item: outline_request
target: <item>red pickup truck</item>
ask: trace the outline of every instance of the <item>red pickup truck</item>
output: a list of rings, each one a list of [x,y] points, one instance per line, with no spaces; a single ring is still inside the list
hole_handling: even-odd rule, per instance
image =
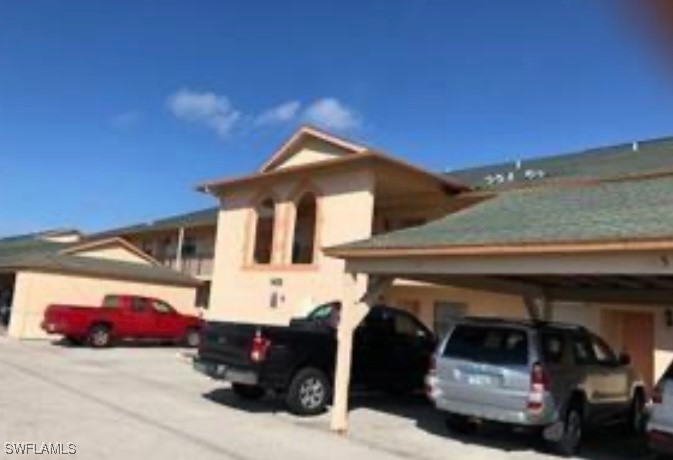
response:
[[[108,295],[104,299],[101,307],[53,304],[47,307],[41,327],[46,333],[62,335],[71,342],[77,344],[86,343],[93,347],[100,348],[108,346],[115,340],[130,339],[147,339],[171,341],[193,347],[199,346],[200,338],[201,320],[197,317],[179,313],[171,306],[162,300],[132,295]]]

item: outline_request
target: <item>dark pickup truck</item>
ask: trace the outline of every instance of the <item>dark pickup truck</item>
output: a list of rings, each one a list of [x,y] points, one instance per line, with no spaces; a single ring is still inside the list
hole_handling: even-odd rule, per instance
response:
[[[311,415],[321,413],[331,401],[331,389],[335,367],[337,342],[336,331],[340,308],[338,302],[319,306],[304,319],[294,320],[287,326],[271,326],[225,322],[209,322],[205,324],[197,356],[194,360],[195,369],[213,378],[229,381],[238,396],[247,399],[261,398],[268,390],[283,395],[289,410],[297,415]],[[371,309],[354,334],[351,380],[353,386],[361,386],[398,392],[406,392],[423,388],[424,380],[436,342],[433,333],[408,312],[389,307],[377,306]]]

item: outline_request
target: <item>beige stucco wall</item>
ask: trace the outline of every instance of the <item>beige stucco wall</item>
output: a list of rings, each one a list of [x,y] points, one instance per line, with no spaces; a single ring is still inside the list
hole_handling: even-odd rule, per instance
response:
[[[192,314],[198,314],[195,306],[196,287],[175,286],[100,278],[96,277],[23,271],[17,273],[12,313],[9,330],[9,336],[17,338],[32,339],[48,337],[40,328],[45,308],[52,303],[77,304],[99,306],[104,296],[110,294],[132,294],[158,298],[168,302],[179,311]]]
[[[325,247],[366,238],[371,235],[374,200],[374,177],[369,172],[360,170],[335,173],[308,178],[297,177],[268,189],[263,194],[259,189],[225,195],[219,218],[214,271],[209,310],[206,316],[212,319],[244,321],[260,323],[286,323],[293,317],[304,314],[310,307],[320,303],[342,298],[344,271],[343,260],[326,257],[319,250],[313,266],[299,266],[290,264],[294,216],[294,204],[290,200],[302,190],[304,184],[319,190],[317,232],[318,246]],[[267,193],[277,198],[273,264],[267,266],[254,266],[250,264],[255,219],[251,203]],[[271,299],[275,294],[278,300],[277,308],[271,307]],[[360,290],[364,290],[366,277],[359,277]]]
[[[410,301],[418,301],[420,309],[417,315],[428,327],[432,328],[434,319],[434,302],[450,302],[463,303],[468,306],[467,314],[473,316],[496,316],[514,318],[520,318],[527,314],[521,298],[516,296],[445,286],[407,284],[403,282],[398,282],[387,291],[384,298],[388,304],[404,308]]]
[[[275,168],[284,168],[290,166],[296,166],[336,158],[344,154],[343,150],[329,143],[316,139],[308,139],[302,144],[301,148],[296,151],[291,153],[280,163]]]

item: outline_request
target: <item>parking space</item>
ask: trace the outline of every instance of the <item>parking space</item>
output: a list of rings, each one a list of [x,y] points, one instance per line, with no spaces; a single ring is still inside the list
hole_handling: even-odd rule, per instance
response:
[[[0,441],[5,442],[74,442],[82,458],[144,458],[191,459],[228,458],[244,460],[276,458],[307,459],[321,458],[386,459],[400,458],[429,460],[450,458],[471,459],[551,459],[533,438],[496,429],[488,429],[467,438],[447,433],[442,418],[420,397],[396,398],[379,395],[356,395],[351,402],[351,428],[347,438],[330,433],[328,415],[312,418],[298,418],[286,413],[281,403],[270,399],[253,403],[238,401],[226,386],[210,380],[194,372],[180,350],[168,347],[128,347],[99,350],[65,347],[44,342],[17,342],[0,336]],[[581,459],[614,460],[648,458],[637,440],[624,440],[621,431],[612,431],[593,437],[581,454]]]

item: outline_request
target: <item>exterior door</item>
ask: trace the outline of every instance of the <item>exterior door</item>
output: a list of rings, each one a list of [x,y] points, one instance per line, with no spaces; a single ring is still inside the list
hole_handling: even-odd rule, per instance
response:
[[[153,319],[153,314],[149,300],[145,298],[133,297],[130,300],[131,304],[129,309],[124,310],[124,313],[120,319],[120,333],[125,336],[136,338],[146,338],[154,326]]]
[[[602,310],[601,319],[601,326],[602,334],[616,350],[625,352],[631,357],[632,365],[638,372],[645,383],[648,390],[652,389],[654,378],[654,315],[649,312],[618,310]]]
[[[638,370],[646,385],[648,391],[652,390],[654,377],[654,319],[651,313],[624,312],[622,316],[623,320],[622,328],[624,351],[630,355],[634,368]]]

